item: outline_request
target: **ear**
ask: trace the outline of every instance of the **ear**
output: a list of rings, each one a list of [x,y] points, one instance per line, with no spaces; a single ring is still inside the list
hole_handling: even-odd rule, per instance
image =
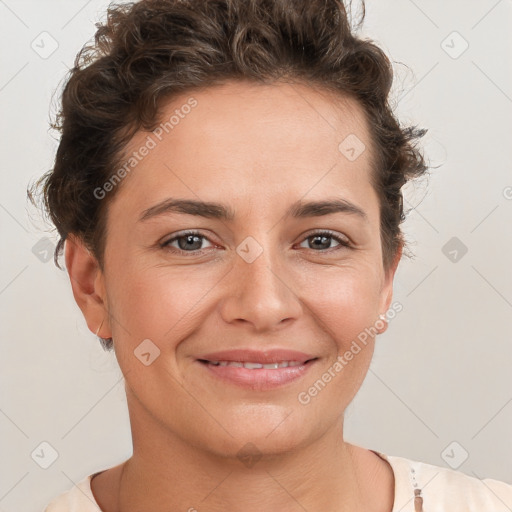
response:
[[[403,243],[401,243],[398,248],[391,264],[388,269],[385,270],[385,275],[381,292],[380,314],[383,315],[387,312],[391,304],[393,293],[393,284],[394,278],[397,268],[402,256],[403,248]],[[388,325],[387,321],[384,321],[384,327],[378,331],[380,335],[386,330]]]
[[[65,247],[65,259],[66,269],[69,275],[72,289],[75,300],[83,314],[89,329],[98,336],[106,338],[112,337],[109,319],[104,275],[94,255],[90,252],[81,239],[74,235],[69,235],[66,240]]]

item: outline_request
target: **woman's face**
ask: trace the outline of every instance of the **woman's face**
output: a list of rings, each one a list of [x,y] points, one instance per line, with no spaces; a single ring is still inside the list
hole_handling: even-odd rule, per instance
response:
[[[128,156],[136,151],[137,164],[128,171],[109,207],[104,271],[96,283],[110,314],[104,325],[113,337],[116,356],[125,376],[132,426],[148,435],[155,426],[192,445],[220,455],[233,455],[250,442],[262,453],[280,453],[312,442],[342,423],[342,414],[357,392],[368,370],[375,340],[367,334],[390,305],[394,267],[387,272],[383,269],[378,197],[370,182],[371,142],[361,108],[351,100],[340,103],[305,86],[280,84],[269,86],[231,83],[180,96],[165,108],[162,125],[153,132],[139,132],[129,144]],[[298,367],[267,369],[215,365],[202,360],[238,360],[257,362],[297,361]],[[188,204],[188,208],[170,207],[170,200],[216,203],[216,208]],[[309,203],[339,201],[338,208],[308,207]],[[242,349],[256,354],[213,354]],[[355,340],[361,349],[345,358]],[[302,355],[271,353],[275,350],[302,352]]]

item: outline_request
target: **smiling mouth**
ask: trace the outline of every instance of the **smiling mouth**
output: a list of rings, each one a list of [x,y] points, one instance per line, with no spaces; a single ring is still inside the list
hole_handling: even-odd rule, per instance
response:
[[[306,374],[312,371],[319,358],[315,358],[296,360],[280,360],[267,362],[227,360],[218,360],[196,359],[200,366],[206,370],[207,374],[219,382],[223,382],[227,384],[247,389],[251,391],[268,391],[279,388],[286,385],[292,385],[292,383],[304,378]]]
[[[304,361],[286,361],[267,363],[264,364],[262,363],[246,361],[226,361],[228,360],[220,361],[212,361],[200,359],[198,360],[202,363],[219,367],[227,367],[225,366],[243,368],[254,370],[262,369],[269,370],[277,370],[281,368],[285,368],[304,365],[318,358],[314,358]]]

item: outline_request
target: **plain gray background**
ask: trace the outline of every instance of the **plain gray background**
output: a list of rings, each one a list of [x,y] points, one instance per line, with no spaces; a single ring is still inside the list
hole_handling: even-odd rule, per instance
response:
[[[403,260],[396,276],[394,300],[403,304],[403,310],[390,324],[388,331],[378,338],[374,360],[362,388],[346,413],[345,437],[350,442],[391,454],[455,469],[475,477],[512,481],[512,323],[512,188],[510,123],[512,108],[511,38],[512,4],[510,0],[453,1],[369,0],[362,34],[375,40],[392,59],[397,74],[392,101],[402,124],[418,124],[429,129],[421,144],[433,167],[430,179],[405,188],[408,219],[403,227],[416,258]],[[0,0],[0,56],[1,154],[0,223],[2,242],[2,261],[0,273],[1,387],[0,423],[2,446],[2,468],[0,476],[0,512],[41,509],[55,496],[93,472],[117,464],[131,455],[131,438],[122,377],[113,353],[105,353],[88,329],[73,298],[67,275],[44,258],[57,240],[24,199],[27,184],[51,168],[57,143],[49,127],[52,97],[82,45],[91,38],[108,2],[103,0],[32,1]],[[52,449],[59,455],[52,463]]]

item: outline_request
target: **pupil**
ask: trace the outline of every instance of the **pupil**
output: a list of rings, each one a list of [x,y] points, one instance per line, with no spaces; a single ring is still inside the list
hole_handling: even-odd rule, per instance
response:
[[[185,238],[186,242],[185,243],[185,248],[191,248],[190,244],[194,244],[194,239],[195,239],[199,240],[199,244],[200,244],[200,239],[198,235],[186,235]],[[197,244],[197,241],[196,242]]]
[[[317,235],[316,237],[315,235],[315,240],[321,240],[320,243],[314,243],[317,247],[320,245],[326,244],[327,242],[327,246],[329,245],[328,241],[330,237],[322,235]]]

